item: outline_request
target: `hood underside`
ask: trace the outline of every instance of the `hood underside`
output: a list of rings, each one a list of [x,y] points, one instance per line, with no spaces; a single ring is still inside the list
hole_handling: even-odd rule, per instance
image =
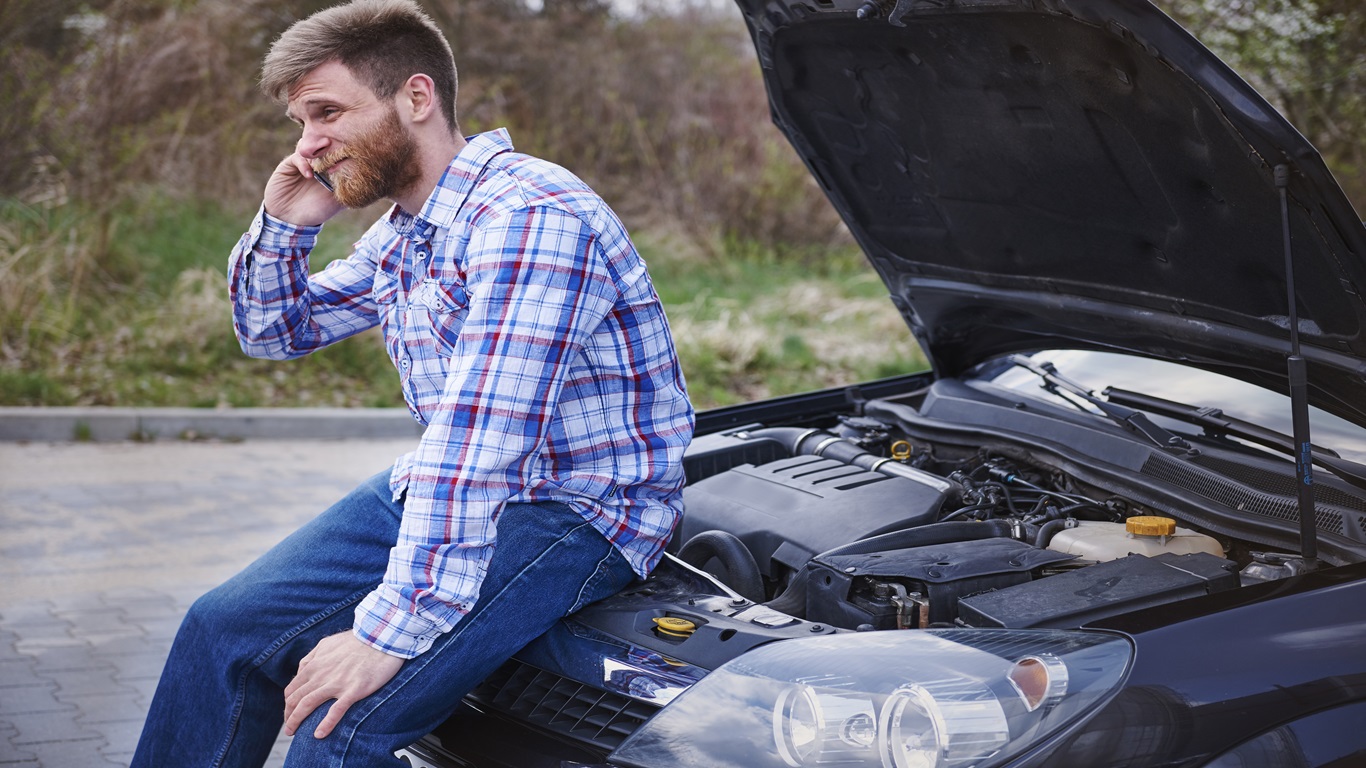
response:
[[[938,2],[931,0],[889,0],[880,4],[821,0],[739,0],[756,42],[775,120],[797,149],[887,283],[896,302],[941,375],[953,375],[1003,352],[1062,347],[1107,349],[1184,362],[1283,391],[1290,329],[1281,207],[1274,167],[1289,166],[1288,203],[1300,337],[1309,366],[1312,403],[1366,425],[1366,341],[1363,337],[1366,231],[1315,150],[1271,106],[1169,18],[1142,0]]]

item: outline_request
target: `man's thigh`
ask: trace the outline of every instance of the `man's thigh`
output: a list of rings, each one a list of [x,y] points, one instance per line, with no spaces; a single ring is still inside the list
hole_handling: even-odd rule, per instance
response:
[[[327,707],[320,708],[298,729],[287,766],[340,765],[382,765],[385,756],[423,736],[447,717],[470,690],[520,648],[549,629],[560,618],[586,604],[620,591],[635,575],[616,548],[568,507],[559,504],[509,505],[497,525],[498,543],[474,610],[422,655],[407,662],[394,680],[372,696],[352,706],[332,736],[320,743],[306,741]]]
[[[293,674],[293,666],[325,634],[351,626],[354,606],[382,580],[390,551],[397,538],[402,506],[390,499],[387,471],[364,482],[346,497],[301,527],[234,577],[203,597],[192,611],[211,616],[219,631],[246,647],[256,647],[256,662],[279,684],[287,683]],[[277,652],[288,646],[288,652],[277,658]]]

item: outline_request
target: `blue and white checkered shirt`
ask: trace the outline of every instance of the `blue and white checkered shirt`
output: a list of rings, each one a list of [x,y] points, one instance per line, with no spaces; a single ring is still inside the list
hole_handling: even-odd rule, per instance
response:
[[[571,506],[616,546],[642,577],[656,564],[681,509],[682,454],[692,435],[693,413],[663,311],[644,264],[612,210],[579,179],[551,163],[515,153],[504,130],[475,136],[457,156],[417,216],[395,207],[362,237],[351,256],[310,277],[307,258],[320,228],[291,226],[261,212],[230,258],[229,275],[235,330],[246,354],[274,359],[294,358],[379,324],[414,418],[428,426],[416,450],[396,460],[390,483],[396,498],[406,489],[403,521],[383,581],[356,609],[355,630],[362,640],[405,659],[420,654],[471,609],[495,545],[495,518],[507,502],[559,501]]]

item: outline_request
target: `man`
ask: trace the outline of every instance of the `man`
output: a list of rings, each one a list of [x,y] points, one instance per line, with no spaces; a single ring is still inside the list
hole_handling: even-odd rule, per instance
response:
[[[193,606],[180,629],[155,695],[133,766],[261,765],[282,725],[293,735],[286,766],[400,766],[394,755],[452,713],[464,693],[559,618],[646,575],[658,560],[680,511],[681,455],[692,433],[693,415],[662,310],[643,263],[614,214],[585,184],[558,166],[516,153],[502,130],[462,139],[455,115],[456,74],[449,46],[435,25],[409,0],[357,0],[301,20],[280,37],[265,60],[261,85],[303,130],[295,151],[278,165],[266,186],[262,210],[231,256],[229,275],[236,333],[247,354],[278,359],[297,357],[378,324],[414,417],[428,426],[418,446]],[[321,225],[345,207],[363,207],[383,197],[396,203],[358,242],[353,256],[309,277],[307,259]],[[335,194],[314,178],[330,178]]]

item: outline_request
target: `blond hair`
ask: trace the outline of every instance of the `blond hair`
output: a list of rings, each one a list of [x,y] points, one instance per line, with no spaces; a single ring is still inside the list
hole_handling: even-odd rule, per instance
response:
[[[411,76],[419,73],[431,76],[449,128],[454,132],[458,130],[455,108],[458,82],[454,58],[446,38],[428,15],[412,0],[353,0],[318,12],[291,25],[273,44],[263,63],[260,86],[264,93],[282,103],[286,101],[288,90],[320,65],[335,60],[344,65],[379,98],[392,98]]]

